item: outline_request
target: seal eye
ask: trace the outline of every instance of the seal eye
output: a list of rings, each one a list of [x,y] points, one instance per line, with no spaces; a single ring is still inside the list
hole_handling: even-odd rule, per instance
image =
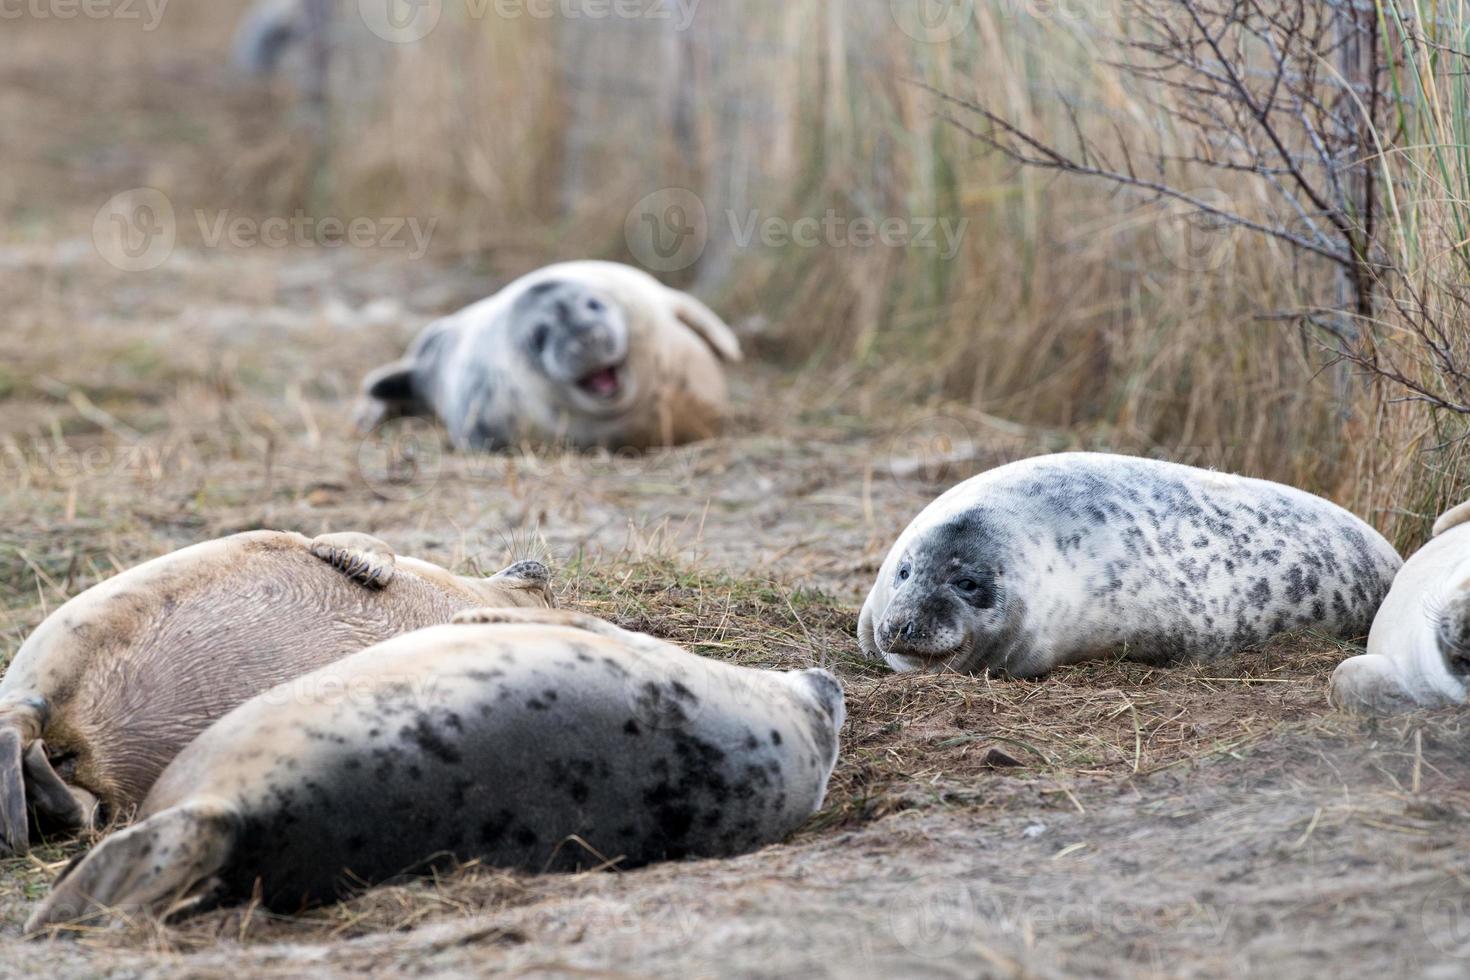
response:
[[[549,325],[545,323],[538,323],[534,329],[531,338],[531,348],[534,353],[539,354],[544,351],[550,339],[551,329]]]
[[[909,565],[906,563],[899,567],[897,576],[899,581],[905,581],[911,576],[911,570]]]
[[[978,590],[979,586],[974,580],[967,578],[963,578],[954,582],[954,586],[963,593],[972,593]]]
[[[600,312],[604,309],[604,305],[600,300],[593,298],[587,300],[587,309],[593,312]]]

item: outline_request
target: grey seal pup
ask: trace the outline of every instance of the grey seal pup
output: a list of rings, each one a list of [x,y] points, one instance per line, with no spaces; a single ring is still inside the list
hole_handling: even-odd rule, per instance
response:
[[[396,554],[378,538],[351,532],[309,538],[292,532],[251,531],[197,544],[135,566],[76,595],[49,615],[23,643],[0,681],[0,853],[27,851],[32,819],[48,832],[75,832],[89,827],[98,815],[125,817],[142,799],[166,764],[205,727],[247,699],[279,683],[402,632],[449,621],[457,612],[489,605],[545,607],[552,603],[547,569],[538,562],[519,562],[490,578],[459,577],[431,563]]]
[[[1330,681],[1330,696],[1335,705],[1350,711],[1371,714],[1390,714],[1422,708],[1464,704],[1470,679],[1470,501],[1445,512],[1435,523],[1431,540],[1407,559],[1373,621],[1365,654],[1345,659],[1336,669]]]
[[[585,615],[555,610],[489,609],[384,642],[252,699],[215,723],[174,759],[145,800],[137,823],[109,837],[64,873],[26,927],[29,932],[123,915],[174,913],[258,897],[267,908],[288,913],[384,881],[469,861],[536,872],[637,866],[661,860],[735,855],[781,840],[820,808],[837,754],[844,709],[841,686],[827,670],[769,671],[721,663]]]
[[[617,450],[680,444],[717,435],[729,406],[723,366],[741,359],[739,340],[715,313],[689,294],[669,288],[639,269],[613,262],[581,261],[551,265],[517,279],[492,296],[425,327],[404,358],[371,372],[364,381],[357,423],[365,431],[400,415],[434,417],[443,423],[454,446],[463,450],[497,450],[524,442]]]
[[[1025,459],[979,474],[942,494],[916,517],[888,552],[860,614],[858,637],[862,651],[900,671],[953,671],[1035,678],[1060,665],[1118,652],[1131,659],[1160,663],[1209,659],[1245,648],[1284,631],[1307,627],[1335,637],[1362,636],[1402,562],[1393,547],[1367,523],[1327,500],[1281,484],[1149,459],[1099,453],[1062,453]]]

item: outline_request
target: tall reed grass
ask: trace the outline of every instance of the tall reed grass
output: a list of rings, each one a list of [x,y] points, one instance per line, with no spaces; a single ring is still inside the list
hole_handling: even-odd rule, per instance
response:
[[[1314,338],[1270,314],[1333,303],[1336,273],[1269,240],[1237,232],[1203,233],[1168,204],[1115,195],[1100,186],[1016,168],[990,156],[960,128],[940,120],[932,90],[983,98],[1030,128],[1065,141],[1078,129],[1188,154],[1154,99],[1114,66],[1107,37],[1127,33],[1126,4],[975,3],[971,19],[952,37],[904,30],[903,2],[800,0],[696,4],[694,21],[472,16],[482,5],[448,1],[438,28],[418,43],[386,45],[364,32],[345,2],[330,95],[321,118],[295,102],[285,81],[252,92],[217,72],[196,88],[192,120],[208,135],[149,135],[155,185],[186,187],[236,209],[435,217],[440,255],[470,256],[507,275],[558,257],[636,258],[627,233],[629,215],[646,196],[672,186],[694,190],[708,214],[708,241],[698,263],[664,273],[749,327],[755,354],[800,373],[835,373],[851,382],[832,399],[877,421],[964,406],[1070,435],[1076,445],[1146,451],[1293,482],[1361,509],[1404,544],[1421,537],[1434,513],[1470,488],[1462,444],[1463,422],[1373,380],[1330,368]],[[1466,3],[1374,0],[1393,62],[1394,112],[1375,135],[1389,241],[1417,303],[1449,325],[1452,356],[1470,358],[1463,318],[1470,216],[1470,102]],[[833,214],[841,218],[967,221],[952,255],[940,248],[744,243],[735,232],[752,215],[789,222]],[[221,25],[246,6],[234,0],[177,18],[130,56],[155,68],[147,100],[164,102],[158,83],[183,55],[216,66],[229,44]],[[1393,302],[1385,302],[1368,337],[1426,386],[1461,404],[1469,401]],[[1199,192],[1225,195],[1244,211],[1269,206],[1250,185],[1203,173]],[[1186,186],[1197,176],[1182,169],[1168,176]]]

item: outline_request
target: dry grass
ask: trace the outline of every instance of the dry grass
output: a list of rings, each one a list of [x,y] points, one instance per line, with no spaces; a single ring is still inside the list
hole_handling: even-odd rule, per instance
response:
[[[1093,84],[1097,105],[1126,119],[1137,107],[1053,23],[1005,22],[986,10],[969,45],[917,47],[808,2],[747,13],[776,49],[861,52],[870,59],[776,57],[719,80],[772,106],[735,124],[706,117],[692,159],[613,115],[592,134],[622,133],[586,165],[612,160],[597,191],[564,201],[562,131],[572,111],[544,25],[449,32],[383,66],[381,98],[354,102],[323,152],[304,141],[288,88],[242,91],[218,70],[228,26],[225,3],[182,7],[147,39],[100,24],[6,23],[7,57],[0,66],[1,232],[0,330],[0,655],[9,655],[50,608],[113,571],[193,541],[256,526],[373,531],[402,549],[460,569],[489,568],[529,549],[553,560],[566,603],[669,638],[705,655],[761,666],[833,665],[847,685],[850,721],[826,806],[792,842],[732,861],[684,862],[631,872],[541,877],[470,868],[437,881],[388,886],[295,919],[244,908],[47,945],[20,942],[18,927],[74,844],[0,864],[0,955],[17,972],[86,976],[109,970],[199,976],[472,972],[754,974],[1240,975],[1252,971],[1392,975],[1454,969],[1467,951],[1459,921],[1426,918],[1431,897],[1463,898],[1467,738],[1459,711],[1370,725],[1327,711],[1324,679],[1343,649],[1311,638],[1290,639],[1208,666],[1162,670],[1121,662],[1068,667],[1042,682],[889,676],[856,659],[855,608],[894,535],[940,487],[1021,453],[1079,447],[1142,450],[1289,479],[1366,505],[1381,523],[1391,487],[1420,468],[1390,413],[1334,407],[1311,352],[1252,314],[1292,296],[1280,255],[1247,243],[1214,275],[1192,275],[1167,264],[1152,213],[980,161],[896,77],[1002,87],[1014,109],[1046,115],[1035,86],[1054,70]],[[702,290],[769,323],[748,335],[757,358],[734,377],[740,409],[727,437],[626,465],[586,456],[444,457],[418,485],[367,481],[347,409],[360,374],[399,352],[422,320],[488,292],[502,275],[556,255],[620,253],[623,213],[644,192],[677,178],[727,188],[742,166],[759,175],[747,203],[778,213],[929,214],[961,208],[975,223],[953,263],[907,254],[738,252]],[[186,234],[175,259],[151,275],[123,275],[96,262],[85,241],[99,199],[144,182],[165,188],[183,205],[255,213],[418,214],[442,220],[434,259],[204,248]],[[714,152],[736,142],[762,147],[760,161]],[[1118,908],[1143,917],[1143,927],[1107,918]]]

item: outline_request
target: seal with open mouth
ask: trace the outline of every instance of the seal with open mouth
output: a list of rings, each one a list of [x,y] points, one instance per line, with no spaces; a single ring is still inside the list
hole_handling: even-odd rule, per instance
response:
[[[1149,459],[1099,453],[1062,453],[1021,460],[980,474],[950,489],[922,511],[893,545],[861,612],[857,634],[863,651],[900,671],[951,671],[1035,677],[1063,664],[1113,653],[1153,663],[1203,660],[1241,650],[1279,633],[1305,627],[1339,639],[1365,634],[1402,560],[1390,544],[1364,521],[1323,498],[1280,484]]]
[[[374,371],[365,380],[358,422],[365,429],[397,415],[418,415],[439,417],[457,448],[494,450],[525,442],[616,450],[678,444],[715,435],[728,408],[723,364],[741,359],[739,341],[717,314],[690,295],[667,287],[642,271],[615,262],[583,261],[551,265],[514,281],[496,294],[425,328],[404,358]]]

